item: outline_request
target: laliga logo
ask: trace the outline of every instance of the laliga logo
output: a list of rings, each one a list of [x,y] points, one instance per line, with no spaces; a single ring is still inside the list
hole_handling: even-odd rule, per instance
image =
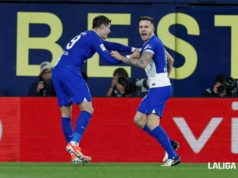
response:
[[[236,169],[236,164],[233,162],[216,162],[212,163],[208,162],[208,169]]]
[[[2,131],[3,131],[2,127],[2,123],[0,119],[0,140],[1,142],[2,135]]]

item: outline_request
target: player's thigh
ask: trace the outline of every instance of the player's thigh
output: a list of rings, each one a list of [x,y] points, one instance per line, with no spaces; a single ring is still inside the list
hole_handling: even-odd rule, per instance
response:
[[[92,101],[90,91],[86,82],[82,77],[83,76],[79,73],[81,72],[74,72],[74,71],[70,73],[69,77],[65,82],[64,80],[64,84],[70,99],[73,103],[80,104],[85,101],[90,102]]]
[[[56,68],[53,71],[52,79],[53,83],[56,93],[58,101],[59,106],[61,107],[65,106],[69,106],[73,103],[72,102],[70,99],[69,94],[66,87],[65,86],[64,82],[66,81],[64,80],[68,80],[64,77],[66,76],[61,74],[66,73],[60,69]]]
[[[148,105],[149,97],[147,94],[142,100],[138,108],[138,111],[137,112],[147,115],[147,109]]]
[[[168,87],[155,88],[151,89],[148,95],[148,100],[146,104],[147,111],[147,115],[154,114],[156,114],[161,117],[163,116],[164,109],[167,101],[171,95],[171,91],[172,91],[170,86],[166,86]]]

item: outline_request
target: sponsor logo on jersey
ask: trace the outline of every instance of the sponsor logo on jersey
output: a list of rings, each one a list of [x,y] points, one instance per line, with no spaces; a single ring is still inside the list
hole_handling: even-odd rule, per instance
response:
[[[101,44],[100,46],[103,51],[107,50],[106,49],[104,45],[105,44]]]

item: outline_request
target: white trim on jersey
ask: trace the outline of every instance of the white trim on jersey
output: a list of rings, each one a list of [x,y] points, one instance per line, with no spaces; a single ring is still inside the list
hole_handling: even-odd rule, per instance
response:
[[[131,48],[131,52],[133,52],[137,49],[134,47],[133,47]]]
[[[170,80],[168,76],[168,73],[160,73],[156,74],[152,77],[150,77],[152,76],[148,77],[149,88],[156,88],[160,87],[169,86],[171,85]]]
[[[150,49],[146,49],[143,53],[146,51],[146,52],[150,52],[150,53],[154,54],[154,51]]]
[[[156,113],[155,109],[153,109],[151,113]]]

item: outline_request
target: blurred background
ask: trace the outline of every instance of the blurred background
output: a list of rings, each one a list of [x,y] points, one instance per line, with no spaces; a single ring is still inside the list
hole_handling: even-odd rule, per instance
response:
[[[138,32],[138,18],[145,15],[153,17],[155,22],[155,34],[159,36],[167,50],[175,58],[175,64],[170,77],[174,88],[173,98],[168,101],[162,123],[169,135],[180,143],[181,147],[178,152],[184,162],[197,163],[201,162],[205,163],[210,161],[237,162],[238,158],[238,91],[237,87],[238,71],[238,0],[132,0],[70,0],[17,0],[0,0],[0,117],[0,161],[21,162],[69,162],[69,156],[65,151],[65,145],[60,120],[60,112],[57,105],[56,97],[24,97],[28,96],[55,96],[51,83],[43,80],[49,78],[52,69],[61,55],[66,44],[78,34],[91,28],[93,18],[99,14],[105,15],[112,20],[111,33],[108,40],[136,47],[141,47],[143,43]],[[131,98],[135,96],[143,96],[147,92],[145,73],[141,69],[124,65],[120,66],[112,66],[107,64],[96,55],[86,63],[82,71],[91,91],[95,112],[93,119],[82,141],[82,147],[86,148],[85,154],[92,155],[94,162],[161,162],[164,152],[159,144],[136,127],[133,122],[133,116],[142,98]],[[109,93],[115,69],[120,68],[124,69],[118,81],[124,88],[128,86],[136,90],[136,95],[122,95],[130,98],[107,98],[105,96],[117,96]],[[75,108],[73,114],[74,121],[80,111]],[[199,97],[217,97],[212,99]],[[47,91],[41,90],[43,86]]]
[[[81,32],[90,29],[93,17],[99,14],[107,15],[112,21],[111,35],[109,36],[109,40],[140,48],[143,44],[138,33],[138,18],[143,15],[153,16],[155,23],[155,32],[162,40],[167,50],[175,59],[174,69],[171,76],[174,87],[174,97],[200,97],[207,88],[212,88],[216,79],[217,75],[221,74],[234,80],[231,87],[236,88],[238,75],[238,22],[238,2],[235,0],[135,0],[132,2],[128,0],[52,0],[32,1],[21,0],[17,1],[9,0],[0,1],[0,19],[1,23],[0,28],[0,69],[1,73],[0,78],[0,96],[27,96],[31,84],[39,77],[40,69],[39,64],[45,61],[49,62],[54,66],[68,41]],[[110,66],[99,59],[98,55],[95,55],[91,61],[90,59],[83,70],[87,74],[89,87],[93,96],[100,97],[105,95],[110,85],[113,72],[116,68],[122,66]],[[137,80],[145,78],[145,74],[142,70],[128,66],[123,66],[126,70],[131,80],[135,79]]]

